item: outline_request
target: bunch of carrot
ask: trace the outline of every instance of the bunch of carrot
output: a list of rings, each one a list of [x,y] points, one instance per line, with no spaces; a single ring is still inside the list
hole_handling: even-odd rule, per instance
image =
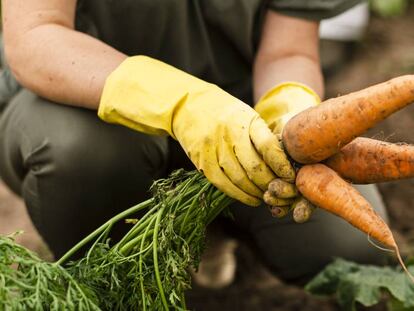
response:
[[[374,210],[364,197],[344,179],[352,183],[362,184],[383,182],[405,178],[414,177],[414,145],[388,143],[358,136],[362,134],[393,113],[414,102],[414,74],[395,78],[387,82],[372,86],[363,90],[327,100],[318,106],[310,108],[292,118],[283,129],[282,138],[285,149],[294,161],[302,165],[297,174],[296,187],[303,196],[313,204],[342,218],[385,245],[395,250],[402,265],[398,247],[388,226]],[[290,200],[296,195],[292,187],[279,180],[271,183],[264,200],[268,203],[286,193],[285,199]],[[296,219],[306,218],[310,215],[303,215],[303,211],[311,210],[305,199],[301,199],[301,205],[305,207],[298,210]]]

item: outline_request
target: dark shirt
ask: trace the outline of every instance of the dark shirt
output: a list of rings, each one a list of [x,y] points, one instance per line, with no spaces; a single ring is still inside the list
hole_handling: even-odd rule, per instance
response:
[[[163,61],[205,80],[216,84],[251,105],[252,97],[251,75],[254,57],[258,43],[265,10],[269,8],[287,15],[314,20],[318,20],[338,14],[358,3],[360,0],[78,0],[76,20],[76,29],[92,35],[128,55],[147,55]],[[10,85],[9,81],[1,81],[12,76],[3,74],[0,78],[0,92],[10,97],[11,92],[4,87]],[[17,85],[13,79],[13,85]],[[14,93],[17,88],[13,88]]]
[[[251,85],[252,65],[259,38],[263,17],[266,7],[291,16],[319,20],[339,13],[360,2],[351,0],[233,0],[85,0],[79,2],[78,15],[79,29],[91,32],[103,41],[128,55],[147,55],[163,61],[205,80],[216,84],[245,101],[251,101]]]

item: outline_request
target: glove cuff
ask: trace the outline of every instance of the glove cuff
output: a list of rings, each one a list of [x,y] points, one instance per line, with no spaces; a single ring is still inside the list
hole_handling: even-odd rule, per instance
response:
[[[273,131],[275,133],[280,133],[288,120],[298,113],[310,107],[318,105],[321,101],[318,95],[309,87],[303,84],[295,82],[285,82],[275,86],[263,95],[255,106],[255,109],[266,122]]]
[[[172,66],[146,56],[134,56],[126,59],[109,75],[105,83],[98,110],[98,116],[106,122],[120,124],[141,132],[158,135],[170,135],[175,139],[172,128],[173,117],[179,107],[189,100],[193,96],[207,91],[212,88],[212,85]]]

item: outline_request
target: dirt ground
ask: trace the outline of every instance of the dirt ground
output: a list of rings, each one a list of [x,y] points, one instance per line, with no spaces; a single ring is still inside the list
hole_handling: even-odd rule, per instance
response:
[[[414,7],[404,17],[384,20],[376,17],[372,18],[365,40],[345,53],[350,58],[346,64],[342,64],[334,74],[327,77],[327,95],[331,97],[370,85],[404,73],[414,73]],[[222,290],[208,290],[197,288],[188,293],[190,308],[200,311],[221,310],[270,310],[275,311],[312,310],[331,311],[339,309],[333,300],[322,299],[309,296],[300,287],[283,283],[268,273],[256,260],[245,246],[241,246],[238,251],[239,256],[238,263],[240,268],[235,281],[232,285]],[[381,184],[380,189],[389,211],[392,226],[403,249],[403,253],[413,255],[414,237],[414,210],[412,206],[414,187],[414,180],[403,181]],[[25,211],[23,203],[15,196],[10,193],[0,182],[0,234],[9,233],[22,228],[26,233],[19,238],[21,243],[49,258],[49,253],[32,226]],[[371,137],[376,137],[394,142],[402,141],[414,143],[414,105],[396,114],[367,135]],[[368,310],[386,310],[384,304]]]

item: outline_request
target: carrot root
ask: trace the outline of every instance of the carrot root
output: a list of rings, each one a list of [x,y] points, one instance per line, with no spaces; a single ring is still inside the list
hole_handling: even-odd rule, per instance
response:
[[[397,246],[391,231],[388,226],[375,211],[367,200],[354,188],[330,168],[322,164],[316,164],[312,165],[306,165],[299,170],[296,181],[296,185],[305,198],[315,205],[342,218],[360,230],[387,246],[394,249],[398,247]]]
[[[414,177],[414,146],[405,144],[395,144],[372,139],[359,137],[341,149],[341,151],[327,159],[324,163],[335,171],[344,178],[353,183],[362,184],[385,182],[395,180]]]
[[[404,271],[413,283],[414,283],[414,277],[410,272],[406,266],[402,258],[398,247],[396,247],[395,250],[398,261],[403,269]]]
[[[358,191],[345,181],[334,171],[323,164],[305,165],[300,169],[297,175],[296,184],[300,192],[311,202],[317,206],[342,218],[360,230],[368,234],[369,237],[373,237],[378,241],[394,250],[401,266],[409,278],[414,284],[414,277],[407,268],[402,258],[397,244],[389,227],[375,211],[362,195]]]
[[[283,131],[282,136],[285,149],[294,160],[304,164],[321,162],[336,153],[344,146],[393,113],[403,108],[414,101],[414,75],[406,75],[367,88],[350,94],[327,100],[315,107],[310,108],[293,117],[286,125]]]

